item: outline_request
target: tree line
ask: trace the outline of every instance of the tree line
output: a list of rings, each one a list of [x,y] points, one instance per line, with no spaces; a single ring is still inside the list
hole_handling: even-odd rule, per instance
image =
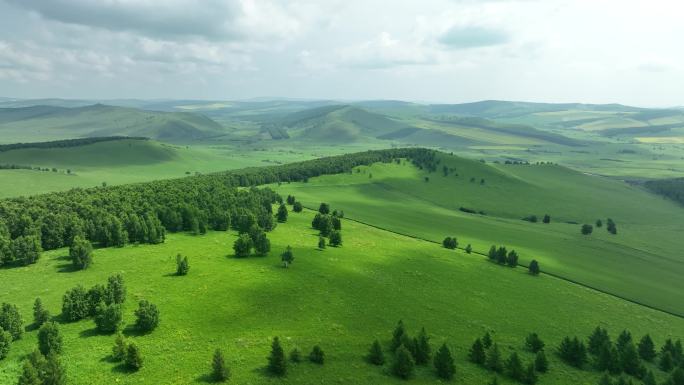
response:
[[[42,149],[55,148],[63,148],[83,146],[102,142],[124,140],[124,139],[133,140],[149,140],[149,138],[143,137],[112,136],[111,136],[106,137],[96,137],[82,138],[58,140],[54,141],[36,142],[23,143],[5,144],[0,144],[0,152],[2,152],[19,149],[34,148]]]

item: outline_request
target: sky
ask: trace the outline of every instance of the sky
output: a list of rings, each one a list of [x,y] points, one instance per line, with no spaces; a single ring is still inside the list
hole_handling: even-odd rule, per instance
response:
[[[95,99],[140,98],[233,100],[263,97],[351,100],[390,99],[425,102],[456,103],[490,99],[555,102],[616,103],[644,106],[684,106],[684,5],[676,0],[351,0],[157,0],[0,0],[0,96],[20,98],[86,98]]]

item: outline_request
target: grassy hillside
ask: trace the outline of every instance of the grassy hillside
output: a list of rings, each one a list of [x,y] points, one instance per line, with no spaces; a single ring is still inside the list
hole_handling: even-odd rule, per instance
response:
[[[140,136],[169,141],[190,141],[225,134],[224,130],[219,124],[204,116],[183,112],[158,112],[102,105],[92,105],[83,107],[69,108],[50,106],[40,106],[0,109],[0,127],[1,141],[5,143],[53,140],[78,137],[107,136]]]
[[[439,242],[446,236],[457,236],[462,246],[471,243],[477,251],[486,252],[492,244],[511,246],[520,253],[522,264],[534,258],[540,261],[545,270],[627,298],[684,315],[682,296],[684,284],[680,278],[684,270],[684,262],[679,253],[684,247],[681,236],[684,208],[672,202],[625,183],[587,175],[554,165],[498,165],[482,163],[444,155],[441,162],[451,171],[444,177],[441,169],[434,173],[427,173],[407,164],[378,164],[371,167],[361,167],[351,174],[317,177],[306,183],[283,184],[277,188],[280,194],[293,194],[307,206],[315,207],[323,200],[343,209],[348,217],[385,228]],[[604,228],[596,228],[591,236],[580,235],[580,223],[593,224],[599,218],[605,223],[607,218],[615,219],[619,234],[611,235]],[[535,214],[540,220],[546,213],[552,217],[552,224],[531,223],[521,219]],[[460,211],[461,207],[479,212],[484,211],[486,215],[471,214]]]
[[[526,363],[534,357],[521,349],[525,335],[535,330],[547,344],[550,372],[541,376],[539,385],[597,383],[599,372],[578,371],[560,362],[552,351],[565,335],[587,336],[597,324],[607,328],[613,336],[626,327],[637,337],[649,332],[659,347],[666,338],[684,335],[683,320],[544,275],[534,278],[521,269],[504,268],[486,262],[482,257],[444,249],[436,245],[343,220],[344,245],[340,248],[315,249],[318,237],[309,227],[313,212],[290,213],[289,221],[269,233],[273,251],[266,257],[235,259],[230,257],[234,233],[213,232],[203,236],[171,234],[163,244],[95,250],[95,263],[87,271],[69,272],[65,249],[46,253],[36,266],[0,270],[0,301],[18,304],[24,319],[29,321],[34,298],[40,296],[52,314],[60,314],[62,293],[80,283],[88,287],[104,281],[114,272],[123,274],[128,290],[124,321],[131,326],[137,300],[146,298],[160,307],[160,327],[148,335],[125,334],[141,348],[145,366],[137,373],[127,373],[109,359],[114,337],[96,333],[92,319],[59,325],[65,340],[63,358],[71,384],[182,384],[207,382],[213,350],[222,347],[233,375],[231,384],[284,384],[357,383],[390,384],[406,383],[386,374],[387,366],[378,369],[362,360],[371,342],[378,337],[386,347],[397,320],[403,319],[413,336],[423,325],[430,335],[433,348],[445,341],[455,352],[457,371],[455,384],[485,384],[492,375],[467,361],[467,351],[474,338],[490,330],[501,347],[504,357],[516,350]],[[324,367],[305,362],[291,366],[285,380],[268,377],[263,372],[272,336],[280,336],[287,353],[296,345],[306,354],[314,344],[321,344],[327,356]],[[36,331],[30,331],[13,346],[8,358],[0,362],[0,383],[14,383],[24,356],[36,346]],[[177,252],[190,257],[190,274],[184,277],[173,276]],[[288,244],[293,247],[296,260],[289,270],[280,267],[278,255]],[[440,384],[431,369],[420,368],[411,383]],[[649,363],[661,381],[665,376]],[[500,378],[502,385],[513,383]]]

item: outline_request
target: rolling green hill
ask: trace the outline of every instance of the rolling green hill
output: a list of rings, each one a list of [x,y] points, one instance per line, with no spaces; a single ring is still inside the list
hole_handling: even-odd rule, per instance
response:
[[[204,116],[185,112],[159,112],[101,105],[92,105],[83,107],[68,108],[51,106],[40,106],[0,109],[0,141],[5,143],[52,140],[79,137],[110,136],[139,136],[174,142],[191,141],[226,134],[219,124]]]
[[[273,249],[266,257],[230,258],[235,232],[211,232],[203,236],[170,234],[162,245],[140,245],[96,250],[93,266],[86,271],[68,272],[67,250],[48,251],[36,265],[1,270],[0,302],[16,303],[28,324],[34,298],[40,296],[52,315],[60,313],[63,292],[79,284],[89,287],[102,283],[112,274],[121,273],[128,287],[124,316],[126,338],[139,346],[144,362],[140,372],[130,373],[110,359],[114,336],[97,333],[92,319],[58,325],[64,338],[63,362],[71,385],[128,384],[191,384],[208,382],[213,350],[221,348],[232,373],[231,384],[395,384],[406,383],[388,374],[390,363],[381,368],[366,363],[363,358],[372,340],[379,338],[389,359],[388,345],[395,323],[401,318],[412,336],[425,326],[434,350],[445,341],[454,352],[457,370],[455,384],[484,384],[491,380],[493,374],[467,361],[468,349],[476,337],[491,331],[505,358],[515,350],[526,364],[535,357],[523,349],[524,337],[536,331],[545,342],[551,370],[540,376],[539,385],[596,384],[601,373],[591,370],[578,371],[561,362],[553,352],[564,336],[586,337],[598,324],[608,329],[614,338],[623,328],[631,331],[636,339],[649,332],[658,347],[668,338],[684,335],[684,320],[544,275],[534,278],[521,269],[509,269],[486,262],[481,256],[443,249],[438,245],[398,235],[343,219],[344,245],[339,248],[316,249],[318,235],[309,228],[313,212],[290,213],[289,220],[268,234]],[[273,378],[263,372],[272,337],[279,336],[287,353],[296,346],[306,355],[314,344],[320,344],[326,355],[325,365],[319,366],[306,361],[289,365],[287,378]],[[0,383],[14,383],[20,371],[22,358],[36,347],[37,332],[33,329],[12,345],[9,357],[0,362]],[[160,326],[151,333],[140,335],[130,328],[135,319],[133,313],[139,299],[147,299],[160,307]],[[431,367],[419,367],[410,384],[440,384]],[[173,276],[177,252],[189,257],[190,271],[186,277]],[[282,269],[278,255],[288,245],[292,246],[296,258],[291,268]],[[661,382],[667,377],[652,364],[646,364]],[[515,383],[500,376],[500,384]]]
[[[360,167],[354,173],[314,178],[305,183],[284,184],[276,188],[282,194],[293,194],[308,207],[316,207],[321,200],[343,209],[348,217],[391,230],[439,242],[446,236],[457,236],[462,247],[469,243],[479,252],[486,252],[492,244],[509,246],[520,252],[523,264],[535,259],[540,260],[546,271],[646,304],[684,315],[681,294],[684,288],[680,275],[684,272],[684,261],[678,252],[684,248],[682,237],[684,210],[681,206],[623,182],[588,175],[555,165],[521,165],[485,164],[443,154],[441,167],[446,166],[449,174],[445,177],[441,169],[429,174],[408,164],[378,164],[371,167]],[[580,235],[580,223],[594,224],[599,218],[605,224],[608,217],[617,223],[618,235],[611,235],[603,228],[596,228],[591,236]],[[540,219],[547,213],[552,217],[551,224],[531,223],[521,219],[534,214]],[[464,213],[461,208],[487,215]]]

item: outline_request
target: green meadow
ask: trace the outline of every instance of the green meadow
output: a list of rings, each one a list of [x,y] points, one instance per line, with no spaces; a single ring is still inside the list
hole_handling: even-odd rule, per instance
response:
[[[599,324],[615,335],[628,328],[637,339],[649,332],[658,346],[667,338],[684,335],[684,320],[543,274],[533,278],[522,268],[513,269],[489,263],[482,256],[444,249],[437,245],[343,219],[343,247],[316,250],[318,235],[309,225],[314,212],[293,213],[269,235],[273,249],[267,256],[233,259],[231,246],[237,235],[232,232],[211,232],[203,236],[171,233],[164,244],[95,250],[94,265],[86,271],[71,271],[66,249],[47,251],[36,265],[1,270],[0,301],[18,304],[26,324],[30,324],[32,300],[40,296],[52,315],[60,313],[62,293],[79,284],[89,287],[105,281],[110,274],[122,273],[127,285],[124,322],[130,326],[138,299],[148,299],[160,308],[160,326],[150,334],[139,335],[124,327],[124,333],[140,347],[144,362],[142,370],[130,374],[109,359],[114,336],[97,334],[93,320],[59,324],[64,340],[64,359],[70,384],[183,384],[208,382],[212,352],[219,347],[223,349],[235,384],[321,384],[395,384],[404,382],[388,374],[388,366],[378,367],[366,363],[363,357],[373,339],[379,339],[386,349],[396,322],[402,318],[411,334],[416,334],[423,325],[427,329],[434,349],[444,341],[456,352],[456,384],[486,384],[493,375],[467,361],[467,350],[475,338],[490,330],[505,356],[516,350],[526,363],[534,357],[522,349],[524,337],[530,332],[537,332],[545,342],[551,370],[541,376],[539,384],[573,384],[596,383],[600,373],[572,369],[557,358],[553,351],[565,335],[585,337]],[[323,367],[307,362],[290,364],[287,377],[276,380],[263,372],[272,336],[280,336],[287,352],[296,346],[306,354],[314,344],[320,344],[327,355]],[[0,383],[14,383],[20,369],[20,360],[37,346],[35,329],[11,346],[10,356],[0,364]],[[408,383],[441,384],[431,368],[420,368]],[[176,253],[189,256],[190,272],[186,277],[174,276]],[[296,259],[290,268],[282,269],[278,255],[287,246],[292,245]],[[666,377],[651,364],[646,364],[661,380]],[[501,376],[500,383],[512,383]]]
[[[351,173],[313,178],[306,183],[293,183],[274,186],[282,196],[292,194],[307,207],[315,207],[323,201],[344,209],[347,217],[400,233],[440,242],[447,236],[457,236],[461,248],[470,243],[477,252],[486,253],[491,245],[504,245],[519,252],[523,265],[536,258],[541,264],[543,270],[638,302],[679,314],[684,314],[684,303],[678,298],[684,287],[681,277],[684,265],[678,256],[684,245],[681,233],[684,228],[684,209],[675,203],[624,182],[586,174],[555,165],[522,165],[488,164],[443,154],[440,167],[446,165],[451,171],[445,177],[440,169],[433,173],[422,171],[406,162],[359,167]],[[605,225],[587,236],[580,233],[580,224],[593,224],[600,219]],[[618,234],[613,236],[604,228],[608,217],[617,222]],[[535,214],[540,222],[532,223],[521,219]],[[551,215],[551,224],[540,223],[545,214]],[[460,211],[461,207],[486,214],[473,214]]]

